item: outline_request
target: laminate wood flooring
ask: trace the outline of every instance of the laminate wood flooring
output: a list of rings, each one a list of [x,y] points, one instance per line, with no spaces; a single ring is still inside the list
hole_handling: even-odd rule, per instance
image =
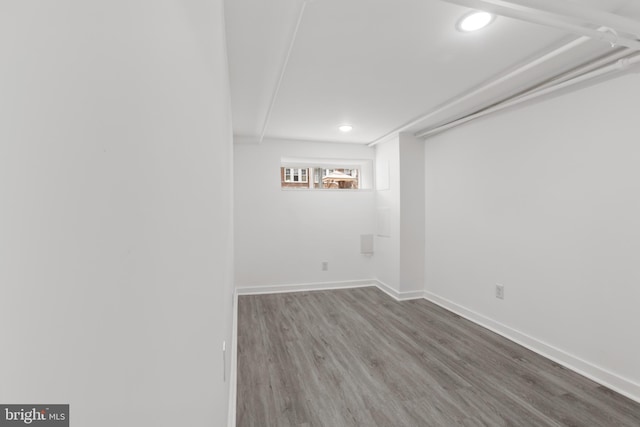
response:
[[[429,426],[604,426],[640,427],[640,405],[506,339],[425,300],[397,302],[375,287],[353,289],[247,296],[240,296],[238,306],[238,350],[237,427],[321,427],[372,426],[406,427]]]

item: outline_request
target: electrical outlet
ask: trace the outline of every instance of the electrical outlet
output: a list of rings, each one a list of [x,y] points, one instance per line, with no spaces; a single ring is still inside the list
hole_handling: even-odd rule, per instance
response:
[[[495,294],[496,298],[500,299],[504,299],[504,285],[500,284],[496,284],[495,290]]]
[[[322,262],[322,271],[328,271],[329,265],[329,263],[327,262]]]

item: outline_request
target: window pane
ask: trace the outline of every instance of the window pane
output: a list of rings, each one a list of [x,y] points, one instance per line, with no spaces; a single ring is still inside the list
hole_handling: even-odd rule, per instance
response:
[[[359,176],[359,169],[337,168],[289,168],[281,167],[281,188],[288,188],[328,189],[357,189],[360,187]]]

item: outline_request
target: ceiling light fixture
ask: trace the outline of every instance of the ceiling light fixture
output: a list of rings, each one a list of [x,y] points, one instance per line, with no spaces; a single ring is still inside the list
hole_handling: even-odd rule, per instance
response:
[[[475,11],[470,13],[463,16],[458,22],[457,27],[460,31],[465,32],[469,32],[476,31],[485,27],[491,23],[495,19],[494,15],[487,12]]]
[[[340,125],[338,129],[342,132],[349,132],[354,128],[350,125],[344,124],[346,125]]]

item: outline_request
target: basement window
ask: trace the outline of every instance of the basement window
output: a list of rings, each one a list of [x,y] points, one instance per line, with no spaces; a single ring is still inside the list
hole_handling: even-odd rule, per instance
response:
[[[308,183],[309,169],[303,168],[281,168],[284,170],[280,173],[283,177],[283,183]]]
[[[357,168],[324,168],[320,167],[314,168],[293,168],[281,167],[281,188],[300,188],[323,189],[358,189],[360,172]],[[308,177],[313,177],[312,181],[308,181]]]
[[[281,189],[326,190],[351,190],[370,189],[371,176],[367,180],[366,175],[371,175],[371,160],[332,160],[310,159],[283,159],[281,163],[280,174]]]

